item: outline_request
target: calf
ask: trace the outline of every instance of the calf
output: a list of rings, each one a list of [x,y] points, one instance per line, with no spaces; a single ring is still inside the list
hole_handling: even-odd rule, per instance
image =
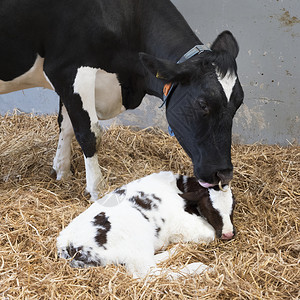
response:
[[[160,172],[145,177],[118,188],[93,204],[85,211],[73,220],[60,234],[57,240],[58,253],[61,258],[71,259],[69,264],[73,267],[86,267],[112,264],[124,264],[128,271],[138,277],[144,277],[156,264],[155,251],[177,242],[210,242],[216,237],[223,239],[231,239],[234,235],[234,227],[232,223],[234,204],[234,198],[229,186],[225,192],[212,188],[208,189],[201,187],[195,178],[180,175],[176,175],[171,172]]]

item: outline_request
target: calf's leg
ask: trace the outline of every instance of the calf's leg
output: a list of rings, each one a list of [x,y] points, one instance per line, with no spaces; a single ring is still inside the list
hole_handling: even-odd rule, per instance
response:
[[[175,280],[181,277],[197,275],[195,274],[201,274],[207,271],[211,270],[208,266],[200,262],[196,262],[194,263],[188,264],[183,267],[179,268],[175,270],[168,269],[164,269],[160,267],[156,267],[152,268],[149,274],[150,277],[155,276],[165,276],[170,280]],[[175,255],[178,250],[177,244],[173,247],[168,251],[164,251],[154,256],[155,263],[158,264],[163,262],[169,259],[173,256]]]

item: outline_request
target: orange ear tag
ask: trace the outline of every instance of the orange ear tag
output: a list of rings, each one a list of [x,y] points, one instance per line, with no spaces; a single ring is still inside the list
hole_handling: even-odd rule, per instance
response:
[[[168,94],[172,85],[172,83],[167,83],[166,85],[165,83],[163,90],[163,94],[166,96],[168,96]]]

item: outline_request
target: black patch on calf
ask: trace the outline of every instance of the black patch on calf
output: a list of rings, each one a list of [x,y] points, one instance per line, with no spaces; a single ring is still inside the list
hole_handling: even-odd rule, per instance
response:
[[[191,177],[180,175],[179,174],[179,178],[177,180],[177,186],[180,191],[184,193],[192,192],[196,192],[200,190],[206,190],[205,188],[200,185],[198,181],[195,177]]]
[[[128,201],[132,202],[144,210],[150,210],[152,208],[151,203],[151,201],[147,198],[142,198],[138,196],[134,196],[128,199],[130,200]]]
[[[186,187],[186,192],[196,192],[205,191],[208,189],[203,188],[199,183],[197,179],[194,177],[189,177],[187,178]]]
[[[149,221],[149,218],[145,215],[141,209],[137,208],[136,208],[147,221]]]
[[[139,208],[143,210],[147,210],[156,209],[158,208],[157,204],[154,202],[161,202],[161,199],[157,197],[157,196],[153,194],[149,195],[150,194],[146,194],[142,191],[138,191],[136,196],[131,196],[133,197],[129,198],[129,201],[133,203]]]
[[[129,198],[128,200],[134,204],[134,208],[141,213],[142,216],[148,221],[149,221],[149,217],[147,215],[147,211],[149,211],[153,209],[158,209],[158,205],[161,201],[161,199],[154,194],[146,194],[146,193],[142,191],[138,191],[136,195]]]
[[[68,253],[72,259],[73,258],[77,260],[78,258],[79,260],[80,254],[80,253],[83,248],[82,246],[78,247],[74,247],[73,244],[71,244],[66,248],[68,252]]]
[[[161,230],[161,228],[159,227],[156,228],[156,234],[155,232],[156,237],[158,237]]]
[[[107,242],[107,232],[109,232],[111,228],[111,224],[103,211],[101,213],[95,216],[93,224],[97,227],[97,233],[95,237],[95,239],[99,246],[104,248],[105,249],[107,248],[104,246]]]
[[[96,266],[100,266],[102,261],[92,260],[90,251],[85,249],[84,248],[83,246],[75,247],[71,243],[70,245],[66,247],[66,251],[69,257],[64,257],[68,259],[71,258],[70,265],[73,267],[77,267]]]
[[[151,194],[151,197],[155,200],[159,202],[161,202],[161,198],[157,197],[155,194]]]
[[[199,189],[195,191],[191,191],[183,193],[184,194],[179,194],[185,201],[185,211],[191,214],[201,215],[198,209],[199,201],[204,197],[209,199],[209,194],[207,189],[203,188],[198,184],[200,188]]]
[[[206,219],[209,224],[215,229],[217,237],[220,238],[222,233],[223,223],[222,219],[219,213],[212,205],[209,195],[208,189],[203,188],[199,185],[200,188],[196,191],[192,192],[187,192],[179,195],[185,200],[185,211],[191,214],[195,214],[202,217]]]
[[[222,218],[219,213],[212,205],[212,204],[208,194],[207,196],[200,199],[200,202],[197,208],[199,212],[208,222],[211,226],[215,229],[217,238],[220,238],[222,234],[223,223]]]
[[[184,187],[184,177],[183,175],[179,175],[179,178],[177,180],[177,185],[178,189],[182,192],[185,192]]]
[[[126,192],[126,190],[121,188],[118,188],[114,190],[114,194],[115,193],[119,195],[124,195]]]

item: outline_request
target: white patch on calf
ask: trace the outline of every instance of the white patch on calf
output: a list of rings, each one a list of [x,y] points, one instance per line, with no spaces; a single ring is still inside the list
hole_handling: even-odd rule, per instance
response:
[[[209,193],[212,204],[212,205],[219,213],[222,219],[223,223],[222,235],[223,234],[232,233],[233,231],[233,225],[230,219],[230,216],[232,212],[233,204],[233,196],[231,190],[231,189],[225,187],[225,192],[221,191],[217,191],[213,189],[209,189]]]
[[[187,265],[183,267],[179,268],[178,267],[176,271],[173,271],[170,269],[156,267],[152,268],[148,274],[146,281],[146,283],[149,278],[151,280],[153,277],[162,276],[166,277],[169,280],[176,280],[183,277],[192,276],[199,274],[203,274],[205,271],[209,271],[213,270],[206,265],[200,262],[196,262]],[[139,278],[139,276],[135,274],[134,274],[133,278]]]
[[[236,75],[228,71],[227,71],[226,75],[222,78],[219,72],[217,70],[218,81],[219,79],[220,84],[221,84],[227,98],[228,103],[230,100],[230,99],[234,85],[235,85],[237,77]]]
[[[139,211],[133,208],[129,202],[125,201],[116,206],[112,207],[100,206],[97,201],[71,222],[60,234],[57,240],[57,246],[60,253],[71,244],[78,249],[82,247],[82,251],[88,251],[92,259],[99,260],[100,265],[126,263],[126,266],[132,274],[137,270],[145,275],[150,267],[155,265],[154,260],[153,240],[148,238],[155,235],[152,228]],[[93,224],[94,217],[103,211],[111,224],[111,229],[107,233],[107,243],[104,244],[105,248],[96,243],[97,228]]]
[[[215,239],[215,231],[203,218],[185,211],[185,201],[177,194],[181,192],[177,187],[177,176],[170,172],[162,172],[157,174],[153,174],[132,182],[112,192],[92,205],[69,224],[60,234],[57,240],[59,256],[66,258],[73,258],[72,265],[82,267],[94,265],[118,264],[123,263],[129,272],[138,277],[143,277],[153,268],[153,272],[157,271],[154,252],[172,242],[209,242]],[[106,201],[111,193],[119,195],[122,201],[116,201],[117,206],[107,205]],[[206,267],[199,264],[183,271],[188,273],[196,273]],[[101,222],[95,225],[95,220],[100,214],[109,226],[101,226]],[[100,229],[102,235],[97,244],[97,233]],[[177,275],[171,273],[167,275],[173,278]],[[69,251],[70,247],[74,250]]]
[[[20,76],[15,78],[10,81],[6,81],[0,80],[0,94],[3,94],[20,90],[25,89],[37,87],[42,87],[54,90],[53,86],[43,71],[44,58],[43,58],[38,55],[37,56],[36,60],[31,68],[26,72]]]

